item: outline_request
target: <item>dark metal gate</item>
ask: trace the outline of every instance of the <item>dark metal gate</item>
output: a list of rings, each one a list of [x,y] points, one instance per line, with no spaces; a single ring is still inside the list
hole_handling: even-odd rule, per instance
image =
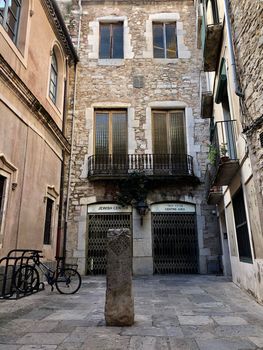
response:
[[[154,273],[166,274],[171,273],[182,273],[187,274],[198,273],[198,249],[196,226],[196,214],[158,213],[154,213],[152,216],[153,244]]]
[[[107,237],[107,233],[109,229],[120,228],[131,228],[131,214],[123,213],[124,214],[119,213],[117,214],[90,214],[88,217],[88,243],[87,274],[91,274],[98,275],[106,273],[106,255]]]

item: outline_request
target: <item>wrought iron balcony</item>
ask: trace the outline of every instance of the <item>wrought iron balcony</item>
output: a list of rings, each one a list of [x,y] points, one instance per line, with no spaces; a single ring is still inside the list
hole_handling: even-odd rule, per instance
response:
[[[108,179],[125,178],[130,174],[136,172],[141,172],[150,177],[163,179],[165,178],[169,178],[186,181],[199,182],[198,178],[195,177],[193,169],[193,160],[192,156],[183,154],[123,154],[111,155],[104,154],[106,155],[93,155],[88,158],[88,179],[93,180]]]
[[[215,186],[225,186],[229,185],[239,168],[239,160],[237,159],[236,144],[237,137],[236,128],[236,120],[228,120],[226,121],[220,121],[215,123],[213,127],[211,127],[211,135],[210,139],[211,141],[210,150],[208,156],[211,165],[210,172],[211,181],[210,182],[210,189]]]
[[[214,181],[211,171],[211,165],[209,164],[206,171],[205,178],[206,200],[207,199],[207,204],[219,204],[219,203],[223,197],[223,193],[222,188],[221,186],[213,186],[213,179]]]
[[[208,24],[207,26],[206,20],[206,16],[203,16],[202,27],[202,31],[201,35],[203,52],[204,64],[204,71],[207,72],[215,71],[217,68],[220,55],[221,44],[223,28],[223,23]]]

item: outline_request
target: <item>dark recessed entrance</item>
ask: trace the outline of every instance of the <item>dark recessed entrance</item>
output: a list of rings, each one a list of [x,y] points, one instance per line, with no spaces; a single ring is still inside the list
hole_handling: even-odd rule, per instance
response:
[[[159,274],[179,273],[186,274],[193,274],[198,273],[198,247],[196,225],[196,215],[191,213],[154,213],[152,216],[153,244],[153,251],[154,273]]]
[[[87,274],[91,274],[96,275],[106,274],[106,255],[107,237],[107,233],[109,229],[120,228],[131,228],[131,214],[126,213],[120,214],[92,214],[88,215],[88,233]]]

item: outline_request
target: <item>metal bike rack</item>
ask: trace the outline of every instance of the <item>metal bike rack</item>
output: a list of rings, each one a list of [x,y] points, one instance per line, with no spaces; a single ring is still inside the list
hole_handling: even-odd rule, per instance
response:
[[[0,259],[0,267],[3,272],[0,272],[0,299],[7,299],[9,298],[16,299],[30,295],[39,291],[39,287],[30,292],[22,292],[16,289],[14,281],[16,272],[21,266],[26,265],[30,265],[32,260],[32,255],[35,253],[43,253],[39,250],[25,249],[14,249],[9,252],[7,256]]]

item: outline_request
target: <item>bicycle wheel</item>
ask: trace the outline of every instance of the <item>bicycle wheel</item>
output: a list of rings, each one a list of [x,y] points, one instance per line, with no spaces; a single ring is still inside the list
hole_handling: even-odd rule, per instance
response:
[[[32,266],[28,265],[23,265],[25,266],[22,266],[17,270],[15,274],[14,281],[15,288],[19,291],[23,293],[30,293],[34,291],[39,289],[39,274],[37,270]]]
[[[79,273],[74,269],[69,268],[65,268],[60,271],[58,275],[57,279],[55,283],[57,289],[59,293],[64,294],[72,294],[76,293],[79,289],[81,285],[81,277]]]

